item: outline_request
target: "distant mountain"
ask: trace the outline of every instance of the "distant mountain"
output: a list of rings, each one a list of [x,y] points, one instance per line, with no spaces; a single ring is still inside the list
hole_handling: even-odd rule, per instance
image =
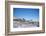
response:
[[[18,18],[14,16],[13,15],[13,19],[20,19]]]
[[[13,15],[13,19],[16,19],[15,15],[14,17]]]
[[[39,21],[27,20],[23,18],[21,19],[22,18],[18,18],[14,16],[13,15],[13,20],[16,21],[28,22],[39,22]]]

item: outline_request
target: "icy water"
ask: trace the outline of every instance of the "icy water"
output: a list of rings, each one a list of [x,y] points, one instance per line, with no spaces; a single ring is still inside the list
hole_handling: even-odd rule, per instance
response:
[[[23,28],[34,27],[39,27],[39,24],[37,23],[33,24],[29,24],[19,23],[19,24],[15,22],[13,22],[13,28]]]

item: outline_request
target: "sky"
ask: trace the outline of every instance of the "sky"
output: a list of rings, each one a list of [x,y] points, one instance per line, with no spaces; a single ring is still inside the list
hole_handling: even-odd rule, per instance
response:
[[[13,8],[13,16],[17,17],[18,18],[22,18],[20,19],[25,18],[27,20],[31,20],[32,19],[34,21],[38,21],[39,19],[39,9],[31,8]]]

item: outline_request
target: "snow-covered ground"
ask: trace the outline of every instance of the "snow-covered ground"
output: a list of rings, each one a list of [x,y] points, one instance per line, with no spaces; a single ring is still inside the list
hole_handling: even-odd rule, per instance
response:
[[[22,23],[16,23],[14,20],[13,23],[13,27],[16,28],[23,28],[34,27],[38,27],[40,25],[37,23],[33,23],[35,24],[30,23],[32,24],[26,23],[28,24]]]

